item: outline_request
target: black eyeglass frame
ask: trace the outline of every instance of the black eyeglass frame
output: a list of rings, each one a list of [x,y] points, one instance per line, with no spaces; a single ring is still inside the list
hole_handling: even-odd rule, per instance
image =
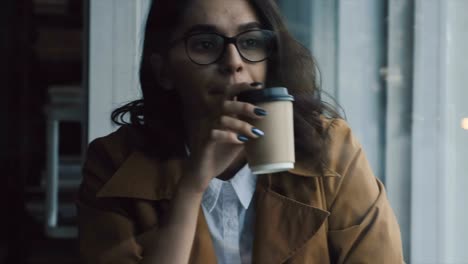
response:
[[[261,62],[266,60],[270,57],[273,52],[275,48],[275,42],[276,34],[274,31],[263,29],[251,29],[239,33],[232,37],[228,37],[216,32],[199,32],[187,34],[179,39],[174,40],[169,43],[169,49],[175,46],[179,41],[184,41],[185,51],[187,56],[194,64],[201,65],[207,65],[214,64],[218,62],[222,59],[226,51],[227,45],[232,44],[234,45],[237,51],[242,58],[247,61],[251,63],[256,63]],[[217,59],[212,62],[208,63],[199,63],[193,60],[189,54],[188,47],[188,39],[194,36],[203,34],[211,34],[216,35],[222,38],[224,42],[223,43],[223,49]],[[271,35],[273,45],[264,59],[258,60],[253,61],[246,58],[239,49],[237,45],[237,41],[238,37],[244,34],[251,32],[256,32],[254,31],[259,31],[263,33],[267,33]]]

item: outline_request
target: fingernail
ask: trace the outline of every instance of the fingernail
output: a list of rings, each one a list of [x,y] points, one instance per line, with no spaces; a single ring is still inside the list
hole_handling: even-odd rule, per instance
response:
[[[264,132],[261,130],[256,128],[252,128],[252,131],[255,135],[260,136],[264,136]]]
[[[250,84],[252,85],[250,86],[254,87],[258,87],[264,85],[260,82],[254,82]]]
[[[249,139],[245,136],[241,135],[237,135],[239,136],[237,137],[239,141],[243,142],[247,142]]]
[[[267,116],[268,114],[266,110],[260,108],[256,108],[255,107],[254,112],[257,116]]]

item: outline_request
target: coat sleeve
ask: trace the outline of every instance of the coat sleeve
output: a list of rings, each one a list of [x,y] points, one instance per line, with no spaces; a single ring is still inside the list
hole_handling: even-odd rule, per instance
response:
[[[125,201],[111,198],[96,198],[96,194],[106,181],[111,177],[115,170],[114,161],[110,153],[98,139],[92,142],[88,148],[87,157],[83,167],[83,180],[81,184],[76,202],[78,213],[79,241],[79,252],[82,263],[105,264],[129,264],[138,263],[142,258],[142,247],[136,242],[135,235],[134,224],[130,219]]]
[[[332,144],[331,150],[333,161],[340,172],[341,178],[335,189],[334,195],[327,200],[330,212],[328,237],[329,241],[330,255],[333,263],[404,263],[402,251],[401,235],[397,220],[387,198],[384,186],[374,175],[367,160],[362,148],[352,134],[347,124],[341,120],[332,128],[331,136]]]

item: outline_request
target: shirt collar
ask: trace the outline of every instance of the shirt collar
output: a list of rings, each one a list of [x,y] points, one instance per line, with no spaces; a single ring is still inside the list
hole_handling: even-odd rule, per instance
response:
[[[247,163],[233,178],[229,180],[231,183],[241,203],[245,209],[248,209],[254,193],[255,191],[257,176],[253,173]]]
[[[209,186],[205,192],[203,196],[202,204],[210,213],[215,207],[218,201],[221,191],[223,184],[232,184],[232,186],[235,191],[238,198],[244,209],[248,209],[253,197],[255,191],[257,176],[251,172],[250,168],[247,164],[237,172],[234,177],[227,181],[225,181],[215,178],[211,180]]]

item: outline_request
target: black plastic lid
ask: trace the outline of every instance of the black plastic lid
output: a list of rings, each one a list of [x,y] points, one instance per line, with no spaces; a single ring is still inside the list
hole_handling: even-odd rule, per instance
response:
[[[294,97],[289,94],[287,88],[283,87],[273,87],[271,88],[267,88],[259,90],[251,90],[240,93],[237,97],[238,101],[246,102],[251,103],[268,102],[273,101],[294,101]]]

